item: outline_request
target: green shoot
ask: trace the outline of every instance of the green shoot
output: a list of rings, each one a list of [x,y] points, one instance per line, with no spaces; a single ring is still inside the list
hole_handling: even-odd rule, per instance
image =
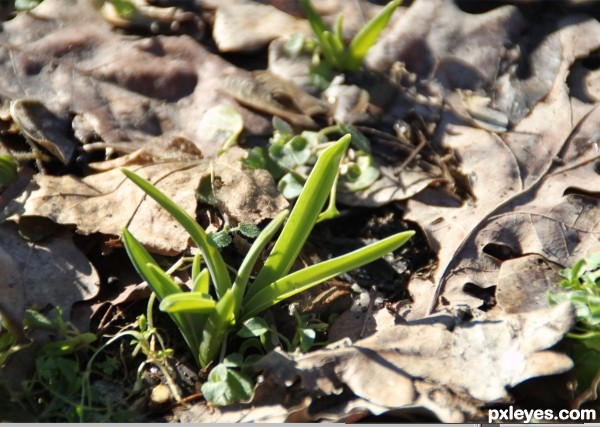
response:
[[[555,305],[567,301],[571,302],[575,306],[577,322],[573,330],[568,334],[572,348],[572,355],[575,362],[575,376],[577,380],[577,389],[583,392],[578,400],[581,404],[597,394],[597,389],[600,383],[600,253],[596,253],[576,262],[571,268],[563,269],[560,273],[563,278],[559,284],[565,289],[558,291],[549,291],[548,296],[550,304]]]
[[[342,19],[341,14],[336,24],[335,34],[328,30],[324,22],[311,5],[310,0],[300,0],[301,5],[314,33],[325,61],[333,68],[342,71],[347,71],[354,72],[359,70],[368,51],[378,38],[382,30],[386,27],[394,11],[400,4],[402,0],[394,0],[389,3],[356,34],[348,46],[345,47],[342,36]]]
[[[288,274],[323,209],[337,177],[340,164],[352,136],[346,135],[336,142],[328,145],[320,155],[305,183],[291,212],[283,211],[260,232],[242,263],[234,280],[230,278],[223,259],[215,246],[211,245],[207,235],[197,222],[150,183],[133,172],[124,169],[125,175],[160,204],[186,229],[199,248],[202,256],[196,255],[192,267],[192,292],[184,292],[175,283],[157,264],[135,238],[127,230],[123,229],[123,242],[138,273],[145,279],[161,301],[160,309],[169,313],[177,325],[201,367],[206,367],[215,360],[224,361],[226,354],[225,348],[228,334],[241,326],[243,321],[280,302],[339,274],[364,265],[402,246],[415,233],[410,231],[394,235],[348,254]],[[225,383],[238,390],[237,395],[240,401],[247,397],[243,378],[221,368],[211,381],[219,389]],[[250,277],[262,252],[282,227],[280,235],[255,279]],[[306,349],[312,332],[307,332],[298,340]],[[256,230],[247,229],[240,232],[254,235]],[[206,263],[208,269],[201,269],[200,259]]]

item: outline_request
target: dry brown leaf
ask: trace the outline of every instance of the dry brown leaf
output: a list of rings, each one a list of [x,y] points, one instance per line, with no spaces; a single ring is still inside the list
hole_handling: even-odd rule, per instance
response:
[[[249,0],[230,0],[226,2],[211,0],[200,0],[199,2],[203,7],[215,10],[213,37],[218,47],[221,52],[253,52],[266,47],[268,43],[280,37],[294,33],[300,33],[308,36],[312,34],[309,24],[305,19],[301,9],[297,3],[276,1],[268,2],[260,2]],[[338,16],[342,13],[344,21],[344,38],[349,39],[373,16],[382,8],[366,2],[351,2],[340,0],[328,0],[324,1],[313,2],[314,8],[332,28]],[[288,77],[282,74],[283,79]]]
[[[221,3],[216,11],[213,32],[213,36],[218,47],[221,52],[252,52],[265,47],[271,41],[281,36],[296,32],[310,35],[310,28],[307,21],[298,19],[272,6],[249,1],[237,1],[231,3],[227,2]]]
[[[595,106],[570,100],[565,82],[571,63],[600,46],[600,23],[587,19],[576,25],[564,25],[552,36],[560,41],[562,60],[551,91],[512,131],[499,135],[484,131],[448,124],[454,119],[448,113],[442,124],[446,130],[442,143],[453,151],[461,161],[461,170],[469,177],[476,199],[457,207],[456,201],[435,190],[426,190],[408,202],[406,218],[422,225],[433,248],[438,254],[438,266],[431,279],[415,278],[409,288],[416,302],[413,315],[418,317],[439,307],[440,302],[452,305],[464,303],[476,308],[482,304],[481,291],[465,290],[465,285],[481,289],[488,295],[497,278],[500,259],[492,257],[495,248],[507,248],[510,258],[527,253],[537,253],[560,265],[568,265],[600,245],[597,232],[598,222],[597,174],[594,167],[598,152],[594,147],[595,135],[594,127],[600,118],[600,111]],[[581,195],[564,193],[571,188]],[[592,32],[598,34],[598,38],[587,39]],[[557,161],[566,163],[557,168]],[[581,46],[583,37],[587,44]]]
[[[75,136],[85,139],[96,133],[106,143],[119,143],[125,141],[144,141],[161,134],[171,132],[194,141],[206,156],[212,155],[219,149],[198,127],[199,119],[205,111],[217,104],[230,104],[242,114],[246,128],[252,134],[267,134],[271,127],[267,119],[239,106],[228,96],[218,91],[218,82],[223,72],[235,73],[238,69],[219,57],[210,53],[192,38],[185,36],[135,38],[114,32],[88,1],[46,0],[29,13],[20,14],[12,20],[3,23],[3,30],[0,34],[0,85],[1,103],[22,99],[37,99],[59,120],[76,128]]]
[[[573,362],[564,355],[548,349],[561,340],[574,323],[574,311],[571,305],[564,304],[557,307],[518,315],[509,315],[498,321],[478,321],[462,324],[445,315],[395,326],[349,346],[325,349],[292,359],[281,353],[271,353],[257,363],[256,368],[263,370],[264,381],[288,387],[295,383],[313,398],[339,393],[345,384],[356,395],[371,403],[391,409],[424,405],[445,422],[464,422],[464,411],[476,412],[476,405],[509,400],[508,389],[530,378],[561,373],[571,369]],[[435,389],[450,392],[445,400],[431,392]]]
[[[122,227],[126,227],[152,252],[168,255],[175,255],[187,249],[189,244],[189,235],[178,222],[125,176],[120,170],[116,169],[81,178],[68,175],[58,177],[46,175],[36,175],[31,183],[18,198],[11,202],[5,210],[4,217],[15,221],[28,216],[41,216],[63,225],[75,225],[78,233],[85,234],[99,233],[120,236]],[[244,150],[234,147],[215,161],[212,167],[215,176],[219,178],[219,188],[215,192],[219,208],[234,221],[256,224],[273,217],[287,206],[287,201],[277,192],[275,184],[270,174],[262,170],[250,170],[243,167],[239,159],[247,154]],[[129,168],[151,182],[191,215],[195,215],[197,205],[196,192],[200,178],[210,171],[209,160],[193,160],[199,153],[188,141],[179,138],[161,142],[160,137],[156,142],[166,151],[159,153],[147,146],[136,152],[134,157],[129,157]],[[161,163],[148,163],[157,160],[156,156],[169,159]]]
[[[367,66],[379,71],[389,70],[394,62],[403,61],[409,70],[415,72],[424,77],[434,73],[442,74],[442,70],[436,70],[437,66],[448,67],[450,61],[461,68],[447,74],[460,81],[456,82],[448,81],[447,86],[452,89],[458,87],[465,89],[474,89],[496,78],[499,65],[506,48],[520,32],[524,23],[522,16],[514,6],[503,6],[481,14],[471,14],[461,11],[453,2],[444,0],[417,0],[399,18],[393,21],[390,31],[379,40],[368,53],[366,59]]]
[[[418,167],[414,168],[408,168],[396,177],[394,175],[394,168],[389,166],[381,166],[381,169],[384,174],[366,189],[356,192],[340,192],[338,195],[338,200],[350,206],[376,207],[385,205],[391,202],[406,200],[414,196],[429,186],[439,181],[438,177],[432,176],[432,172],[423,170]]]
[[[549,306],[548,299],[548,291],[557,289],[562,278],[557,267],[538,255],[530,255],[511,260],[504,261],[500,268],[497,281],[496,299],[501,308],[508,313],[518,313],[538,310]]]
[[[23,239],[18,233],[14,225],[5,224],[0,226],[0,286],[0,312],[19,325],[26,308],[41,309],[58,306],[62,308],[66,320],[70,320],[71,306],[76,302],[88,300],[97,294],[100,282],[99,276],[93,266],[73,243],[67,231],[42,242],[30,242]]]
[[[106,161],[92,163],[88,165],[93,171],[106,171],[120,167],[172,161],[192,161],[201,159],[203,157],[201,152],[197,146],[192,142],[182,137],[176,136],[163,135],[158,137],[153,138],[142,144],[141,148],[135,149],[139,144],[132,143],[108,144],[104,143],[90,144],[86,146],[88,150],[97,149],[107,149],[129,153],[125,155]]]
[[[290,204],[277,190],[276,185],[271,175],[266,170],[245,168],[241,160],[247,158],[247,151],[237,147],[233,147],[213,161],[213,175],[218,184],[213,184],[214,192],[219,210],[235,223],[243,223],[258,224],[267,219],[273,218]]]
[[[172,255],[182,252],[188,247],[189,235],[170,215],[127,178],[119,169],[80,178],[68,175],[57,177],[37,174],[21,196],[9,204],[4,215],[12,220],[31,215],[46,217],[59,224],[75,225],[79,234],[100,233],[117,236],[121,234],[121,228],[126,226],[150,251],[161,254]],[[154,184],[187,212],[194,216],[196,208],[195,190],[201,176],[207,168],[207,161],[200,160],[195,162],[171,162],[132,167],[131,169]]]
[[[433,78],[447,90],[464,89],[472,90],[494,101],[488,106],[496,119],[507,120],[512,124],[518,123],[541,100],[550,92],[560,72],[559,68],[570,55],[579,56],[593,49],[597,39],[594,21],[582,16],[572,16],[556,24],[526,25],[526,20],[515,6],[502,6],[484,13],[474,14],[463,12],[452,1],[438,0],[423,0],[415,2],[394,22],[390,31],[369,52],[366,59],[367,66],[379,71],[388,71],[396,61],[402,61],[409,71],[416,73],[423,81]],[[586,26],[579,33],[577,40],[567,41],[560,29],[569,26]],[[565,44],[571,45],[571,51],[564,51]]]

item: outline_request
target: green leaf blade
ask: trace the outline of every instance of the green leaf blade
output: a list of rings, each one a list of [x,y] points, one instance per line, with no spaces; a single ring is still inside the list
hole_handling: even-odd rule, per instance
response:
[[[137,272],[148,284],[160,301],[172,294],[180,293],[182,291],[173,280],[161,270],[157,263],[136,238],[124,227],[122,230],[122,239],[129,257]],[[189,347],[192,350],[197,362],[199,363],[198,355],[196,350],[200,344],[200,337],[199,333],[206,320],[206,316],[202,315],[185,315],[178,313],[170,313],[170,316],[177,326]],[[163,274],[158,273],[160,270]]]
[[[0,184],[9,184],[17,180],[18,176],[17,165],[13,158],[9,155],[0,155]]]
[[[267,286],[287,273],[296,259],[316,221],[326,201],[336,177],[341,159],[350,142],[350,135],[346,135],[322,153],[309,176],[301,193],[281,233],[263,267],[252,284],[250,291],[254,293]]]
[[[274,236],[280,229],[289,214],[289,210],[284,210],[275,217],[260,233],[252,245],[244,259],[239,269],[232,288],[235,302],[235,307],[234,311],[237,318],[241,309],[244,294],[252,271],[261,253]]]
[[[314,9],[309,0],[300,0],[300,5],[304,12],[307,18],[315,36],[316,37],[322,52],[325,58],[333,67],[338,68],[340,64],[334,52],[334,49],[325,35],[328,29],[320,16]]]
[[[186,312],[187,313],[200,313],[209,314],[215,307],[216,303],[209,295],[196,292],[181,292],[176,294],[172,294],[164,298],[161,302],[159,307],[161,311],[172,313]]]
[[[128,169],[122,168],[122,172],[147,194],[151,197],[174,217],[190,235],[202,253],[203,257],[210,272],[218,296],[221,297],[232,285],[226,265],[217,248],[210,244],[205,232],[191,216],[148,181]]]
[[[224,343],[226,335],[233,326],[235,319],[235,301],[233,292],[230,288],[218,302],[215,306],[214,310],[209,315],[202,331],[202,339],[199,348],[199,353],[198,357],[200,362],[200,366],[204,368],[214,360],[215,360],[221,347]]]
[[[388,23],[394,11],[400,4],[402,0],[393,0],[384,7],[379,14],[372,18],[354,37],[347,51],[347,55],[345,59],[344,68],[350,71],[358,71],[367,52],[376,41],[382,31]]]
[[[148,284],[157,295],[160,300],[173,293],[181,292],[181,290],[177,285],[173,283],[156,280],[155,275],[149,266],[153,266],[159,268],[157,263],[138,240],[130,233],[128,229],[122,228],[122,238],[125,248],[134,267],[138,273]]]
[[[194,277],[193,275],[192,286],[192,292],[195,292],[205,294],[209,294],[210,284],[210,277],[208,269],[204,268]]]
[[[414,235],[414,231],[406,231],[392,236],[344,255],[302,269],[273,282],[257,293],[244,305],[243,320],[252,317],[275,304],[285,299],[304,291],[337,275],[354,269],[369,263],[402,246]]]

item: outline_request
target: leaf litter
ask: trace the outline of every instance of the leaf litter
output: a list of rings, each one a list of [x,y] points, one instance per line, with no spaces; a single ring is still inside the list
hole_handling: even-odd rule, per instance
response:
[[[412,298],[401,315],[377,306],[372,314],[380,320],[367,338],[343,342],[302,356],[273,352],[255,365],[263,374],[252,405],[209,409],[201,404],[176,414],[183,421],[269,421],[359,420],[368,415],[417,413],[424,408],[446,423],[482,419],[484,405],[513,402],[513,388],[525,381],[569,371],[573,361],[554,348],[575,321],[569,304],[548,309],[544,295],[556,280],[555,270],[600,249],[598,162],[596,75],[581,63],[600,48],[600,23],[583,15],[530,26],[522,9],[507,5],[476,14],[465,12],[449,1],[417,1],[397,11],[391,26],[367,56],[366,65],[374,72],[390,74],[385,84],[394,89],[386,108],[377,108],[376,89],[347,91],[359,101],[333,114],[387,130],[414,113],[433,126],[425,133],[429,151],[439,160],[429,164],[428,151],[417,151],[418,141],[408,141],[409,163],[382,161],[380,178],[368,189],[340,196],[348,206],[371,207],[404,200],[405,218],[421,227],[438,260],[428,276],[414,274],[407,287]],[[66,165],[80,153],[106,149],[107,157],[89,165],[92,175],[35,175],[30,185],[5,207],[3,219],[25,223],[24,218],[45,217],[85,235],[118,236],[124,224],[153,252],[173,256],[189,249],[188,237],[179,225],[124,179],[118,168],[125,165],[151,181],[193,216],[197,209],[196,192],[201,178],[209,176],[218,209],[232,222],[259,224],[287,206],[268,172],[243,168],[244,150],[234,148],[212,161],[221,146],[212,141],[223,129],[208,129],[201,119],[212,108],[233,108],[243,117],[244,137],[270,134],[269,111],[225,93],[219,81],[222,73],[245,78],[252,75],[203,47],[197,36],[133,36],[114,31],[101,14],[84,1],[68,7],[60,0],[45,0],[40,6],[5,23],[0,38],[0,99],[5,123],[14,122],[26,138],[48,151]],[[95,296],[100,278],[65,232],[38,243],[17,243],[16,227],[5,222],[0,256],[2,312],[10,318],[19,319],[25,307],[41,303],[27,295],[41,279],[26,276],[28,291],[24,292],[23,261],[17,246],[34,247],[41,266],[64,265],[82,259],[63,277],[39,291],[40,300],[68,309],[75,303]],[[200,5],[215,10],[213,36],[220,51],[260,51],[278,44],[295,30],[308,28],[305,21],[269,5],[240,0],[228,6],[204,0]],[[268,17],[280,21],[268,26],[269,31],[239,30],[245,8],[268,10]],[[350,16],[346,2],[327,1],[323,7],[327,22],[341,10],[360,24],[360,13]],[[34,107],[49,120],[31,121],[23,107]],[[303,74],[290,76],[291,81],[315,94]],[[76,285],[64,288],[57,301],[53,296],[58,283]],[[238,120],[235,131],[223,135],[224,142],[239,136]],[[371,16],[374,10],[361,3],[363,16]],[[286,73],[269,66],[279,79],[287,79]],[[63,239],[68,249],[49,246]],[[472,320],[456,317],[458,312],[470,313]],[[51,258],[55,250],[63,255],[66,261]],[[361,25],[344,25],[351,33]],[[375,143],[375,157],[383,155]],[[347,102],[339,98],[334,109]]]

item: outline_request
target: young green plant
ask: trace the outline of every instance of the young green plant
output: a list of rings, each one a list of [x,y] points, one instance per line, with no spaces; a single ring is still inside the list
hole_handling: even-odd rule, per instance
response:
[[[354,72],[359,70],[367,52],[376,41],[378,37],[389,21],[394,11],[400,4],[402,0],[394,0],[389,3],[374,17],[366,23],[354,37],[348,46],[344,45],[342,30],[342,15],[339,15],[334,32],[329,31],[327,27],[319,15],[314,9],[309,0],[300,0],[301,5],[314,33],[325,61],[333,68],[342,71],[347,71]]]
[[[577,390],[582,392],[577,401],[580,403],[597,398],[600,379],[600,253],[594,253],[578,261],[570,268],[564,269],[560,273],[563,278],[560,283],[562,289],[558,291],[549,291],[548,296],[550,304],[555,305],[568,300],[575,307],[577,323],[573,329],[568,335],[571,346],[571,351],[575,364],[574,374],[577,381]]]
[[[222,349],[221,360],[223,360],[227,334],[243,322],[283,300],[304,291],[337,275],[369,263],[402,246],[415,233],[411,231],[396,234],[345,255],[289,273],[318,218],[325,204],[337,175],[340,162],[350,142],[350,135],[346,135],[322,152],[309,176],[291,212],[283,211],[272,220],[260,233],[245,256],[234,280],[230,278],[225,262],[216,247],[211,244],[205,232],[193,218],[150,183],[130,170],[123,169],[124,174],[170,213],[186,230],[200,250],[206,268],[201,270],[199,256],[192,270],[192,290],[184,293],[171,277],[160,268],[156,262],[139,242],[127,229],[123,228],[123,242],[135,268],[161,301],[160,309],[169,313],[179,328],[202,369],[215,360]],[[251,274],[261,254],[271,240],[282,227],[284,227],[255,279],[251,281]],[[214,290],[212,294],[209,289],[211,282]]]

